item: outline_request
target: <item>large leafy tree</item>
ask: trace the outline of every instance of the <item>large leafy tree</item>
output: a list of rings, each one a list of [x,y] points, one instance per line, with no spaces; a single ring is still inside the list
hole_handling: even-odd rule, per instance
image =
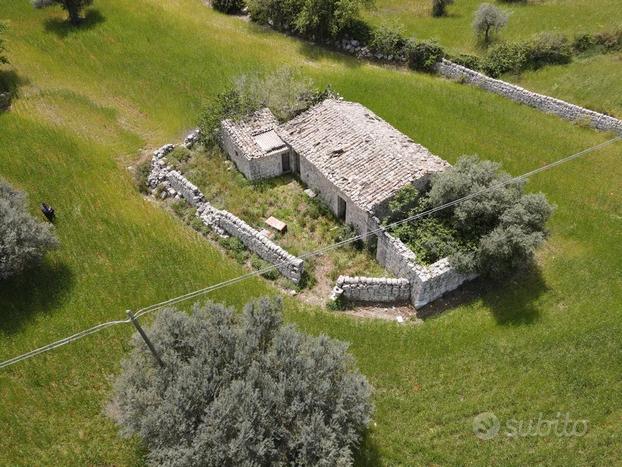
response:
[[[140,337],[134,335],[132,352],[122,365],[123,370],[115,385],[115,393],[109,412],[120,425],[124,434],[140,436],[149,450],[147,461],[154,465],[186,466],[209,465],[350,465],[353,459],[353,451],[371,417],[370,388],[365,378],[357,370],[343,343],[324,337],[310,337],[282,323],[281,302],[263,299],[246,306],[242,316],[220,305],[196,306],[192,315],[164,309],[147,332],[165,365],[160,368]]]
[[[507,173],[502,171],[500,164],[490,161],[480,160],[474,156],[462,156],[454,167],[433,176],[429,191],[422,193],[411,187],[401,190],[391,203],[389,221],[399,220],[431,208],[439,207],[465,197],[473,196],[417,222],[400,224],[394,231],[397,236],[410,245],[418,256],[425,262],[433,262],[444,256],[449,256],[456,267],[465,272],[474,272],[495,277],[500,277],[532,263],[536,249],[545,241],[547,234],[546,224],[554,209],[542,193],[524,193],[525,180],[515,180]]]
[[[35,8],[44,8],[55,5],[58,5],[62,8],[67,11],[69,20],[73,25],[77,25],[82,21],[81,13],[85,7],[90,6],[93,2],[93,0],[33,0],[32,3]]]
[[[14,190],[4,181],[0,178],[0,280],[21,272],[26,268],[41,259],[47,251],[56,247],[58,243],[53,232],[53,228],[50,224],[37,222],[28,212],[26,196],[22,193]]]
[[[248,0],[247,4],[252,19],[258,22],[272,25],[278,29],[294,31],[303,36],[318,40],[324,40],[336,37],[349,28],[358,18],[362,8],[370,7],[374,4],[374,0]]]

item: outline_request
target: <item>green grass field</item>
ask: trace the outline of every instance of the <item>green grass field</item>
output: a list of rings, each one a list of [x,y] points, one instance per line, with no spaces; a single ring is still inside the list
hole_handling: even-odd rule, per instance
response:
[[[610,0],[529,0],[525,3],[506,3],[491,0],[487,3],[492,3],[510,12],[509,22],[500,37],[507,40],[515,40],[526,39],[539,32],[558,32],[571,36],[579,32],[594,32],[611,29],[621,25],[622,19],[622,11],[618,2]],[[364,15],[373,24],[380,24],[384,22],[396,22],[403,25],[407,33],[419,39],[436,39],[452,53],[479,53],[480,49],[475,39],[472,27],[473,16],[478,7],[485,0],[456,0],[454,4],[448,7],[448,16],[434,19],[431,15],[431,0],[376,0],[376,8]]]
[[[478,90],[438,78],[362,64],[213,12],[197,0],[99,0],[86,28],[76,32],[65,29],[60,11],[33,11],[27,2],[0,0],[0,10],[9,23],[9,52],[22,93],[10,113],[0,114],[0,173],[31,196],[33,211],[41,198],[51,202],[59,212],[58,233],[63,246],[36,272],[0,285],[0,361],[103,320],[122,318],[125,309],[138,307],[240,274],[242,270],[167,212],[137,194],[126,169],[143,149],[178,139],[193,126],[202,103],[234,75],[257,68],[272,69],[285,64],[300,68],[322,84],[330,83],[348,99],[359,101],[450,162],[466,152],[501,161],[515,175],[610,138]],[[392,323],[358,320],[288,303],[287,319],[312,333],[324,333],[349,342],[361,368],[375,387],[376,417],[358,460],[361,465],[528,465],[618,464],[622,423],[622,275],[621,144],[536,177],[528,187],[543,191],[559,206],[551,224],[552,237],[539,257],[540,270],[495,287],[475,282],[455,298],[443,301],[448,312],[417,327],[401,327]],[[141,465],[142,452],[136,440],[122,440],[101,412],[132,329],[125,327],[110,330],[0,372],[0,465]],[[472,417],[483,411],[493,411],[502,419],[536,420],[568,412],[573,419],[589,419],[589,432],[582,438],[532,437],[477,441],[471,430]],[[222,291],[212,298],[236,305],[270,290],[264,281],[253,281]]]
[[[568,65],[552,66],[537,71],[527,72],[519,76],[510,76],[505,78],[531,90],[553,96],[600,112],[604,112],[622,118],[622,54],[617,54],[597,55],[577,60]]]

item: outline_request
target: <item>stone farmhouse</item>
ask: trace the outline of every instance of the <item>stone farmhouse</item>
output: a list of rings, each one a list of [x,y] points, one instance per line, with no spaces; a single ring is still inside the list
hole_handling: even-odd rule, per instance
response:
[[[420,145],[360,104],[332,98],[327,99],[282,125],[268,109],[261,109],[242,121],[224,120],[221,126],[221,141],[224,150],[242,173],[250,180],[259,180],[292,173],[317,194],[343,222],[352,225],[363,235],[374,232],[368,240],[377,242],[376,257],[379,263],[399,279],[382,278],[340,277],[333,291],[333,298],[341,296],[354,301],[395,303],[408,300],[418,308],[455,289],[475,276],[461,274],[452,268],[447,257],[429,266],[420,265],[412,251],[398,239],[381,227],[379,219],[387,213],[389,202],[402,187],[412,184],[419,189],[425,188],[432,175],[449,167],[448,163]]]
[[[393,196],[405,185],[413,184],[419,189],[424,188],[433,173],[444,170],[449,164],[393,127],[361,104],[330,98],[320,103],[286,123],[280,124],[268,108],[260,110],[241,122],[226,120],[222,122],[222,146],[239,170],[250,180],[258,180],[293,173],[329,206],[338,218],[355,227],[363,235],[377,227],[377,218],[383,217]]]

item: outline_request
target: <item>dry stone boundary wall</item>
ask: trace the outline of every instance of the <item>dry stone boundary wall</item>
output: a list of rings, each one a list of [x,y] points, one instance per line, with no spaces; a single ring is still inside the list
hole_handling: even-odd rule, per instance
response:
[[[455,270],[450,264],[448,258],[444,258],[428,266],[421,265],[412,250],[397,238],[385,231],[378,232],[377,260],[382,266],[397,277],[406,278],[410,284],[410,300],[413,306],[419,308],[439,298],[446,293],[454,290],[464,283],[475,278],[477,274],[463,274]]]
[[[444,59],[437,66],[438,73],[448,78],[473,85],[523,104],[533,107],[545,112],[550,113],[571,121],[585,121],[595,128],[602,131],[611,131],[622,135],[622,121],[613,117],[600,113],[548,96],[529,91],[519,86],[495,79],[450,61]]]
[[[279,272],[297,284],[301,281],[304,270],[304,264],[303,260],[292,255],[245,222],[229,212],[217,209],[207,202],[199,189],[189,181],[179,172],[170,168],[166,161],[166,155],[174,149],[175,145],[166,145],[154,152],[148,182],[149,186],[154,193],[159,190],[161,198],[173,197],[179,199],[183,198],[197,209],[197,215],[204,224],[221,236],[229,235],[238,239],[250,250],[277,268]],[[196,139],[188,146],[188,136],[184,145],[191,148]]]
[[[404,278],[397,279],[387,278],[355,277],[345,276],[339,276],[331,297],[334,301],[340,297],[352,302],[383,303],[397,304],[395,303],[406,303],[410,302],[411,288],[409,281]]]

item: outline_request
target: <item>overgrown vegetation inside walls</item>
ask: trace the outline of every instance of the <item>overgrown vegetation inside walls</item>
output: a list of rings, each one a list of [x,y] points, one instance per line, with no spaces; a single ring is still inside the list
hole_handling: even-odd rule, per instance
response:
[[[485,190],[485,192],[417,222],[400,224],[392,230],[403,242],[409,245],[423,264],[430,264],[448,255],[458,271],[467,273],[474,272],[490,277],[501,277],[531,265],[537,248],[543,243],[547,235],[546,224],[554,209],[543,194],[524,194],[524,181],[511,181],[510,175],[502,171],[500,164],[489,161],[483,161],[474,156],[462,156],[454,167],[433,176],[429,190],[421,193],[413,187],[405,187],[390,204],[391,213],[385,221],[393,222]]]
[[[322,90],[316,88],[311,80],[289,68],[281,68],[270,74],[249,74],[240,76],[233,81],[227,89],[219,94],[205,106],[199,120],[202,142],[211,148],[218,143],[218,135],[221,121],[227,119],[239,120],[266,106],[281,121],[287,121],[317,103],[334,94],[329,88]]]

